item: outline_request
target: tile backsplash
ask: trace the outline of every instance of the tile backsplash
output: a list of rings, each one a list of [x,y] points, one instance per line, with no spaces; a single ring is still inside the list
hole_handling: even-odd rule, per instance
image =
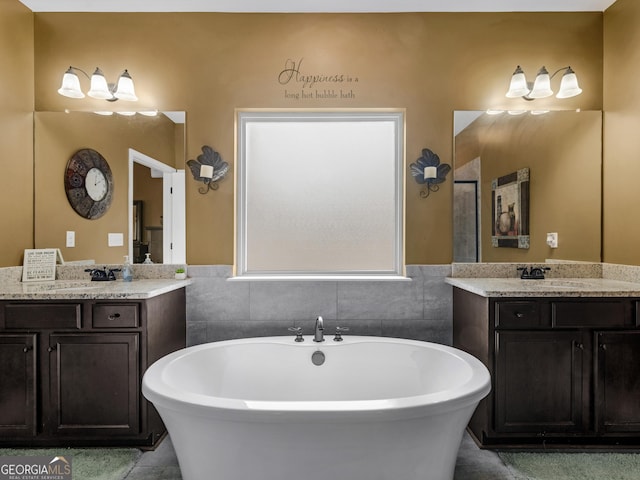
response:
[[[395,336],[451,344],[452,327],[451,287],[444,283],[444,278],[451,275],[451,265],[407,265],[407,275],[412,281],[351,281],[347,280],[297,281],[227,281],[232,275],[232,266],[189,266],[188,271],[193,283],[187,290],[187,333],[189,345],[221,340],[251,336],[290,335],[289,327],[302,327],[305,334],[311,334],[316,316],[324,316],[326,336],[333,334],[336,326],[349,327],[349,334],[360,335]]]

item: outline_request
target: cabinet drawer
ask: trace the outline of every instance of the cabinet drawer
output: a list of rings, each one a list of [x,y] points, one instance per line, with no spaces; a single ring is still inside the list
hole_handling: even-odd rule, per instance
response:
[[[631,310],[628,303],[624,301],[614,300],[610,301],[602,300],[596,301],[568,302],[551,302],[552,327],[620,327],[632,325]]]
[[[139,326],[139,304],[97,304],[93,306],[93,328],[135,328]]]
[[[542,321],[540,311],[539,303],[534,301],[519,301],[517,302],[496,302],[495,307],[495,324],[496,328],[528,328],[542,326]]]
[[[81,329],[81,304],[77,303],[65,304],[44,304],[8,304],[4,306],[4,310],[5,328],[10,329]]]

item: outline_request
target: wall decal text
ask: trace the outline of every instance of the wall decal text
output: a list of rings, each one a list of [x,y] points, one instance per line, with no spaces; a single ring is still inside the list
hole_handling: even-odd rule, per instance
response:
[[[278,74],[278,82],[282,85],[287,87],[284,91],[284,99],[297,100],[312,99],[316,100],[335,99],[355,99],[356,95],[353,88],[346,88],[351,84],[359,82],[359,78],[355,76],[345,73],[316,73],[308,74],[302,71],[303,57],[298,61],[287,59],[285,63],[285,68]],[[339,86],[345,88],[336,88]]]

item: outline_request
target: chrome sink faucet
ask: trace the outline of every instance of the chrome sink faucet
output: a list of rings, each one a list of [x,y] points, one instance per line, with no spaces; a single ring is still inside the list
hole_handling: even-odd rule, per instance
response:
[[[323,323],[323,318],[319,315],[316,320],[315,326],[314,341],[319,343],[324,341],[323,332],[324,328]]]

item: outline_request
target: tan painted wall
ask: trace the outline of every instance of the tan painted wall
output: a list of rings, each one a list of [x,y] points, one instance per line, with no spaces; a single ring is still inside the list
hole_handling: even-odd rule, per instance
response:
[[[604,251],[603,260],[607,262],[640,265],[640,223],[639,219],[640,201],[640,89],[638,83],[640,72],[640,3],[636,0],[619,0],[606,11],[604,25],[605,66],[604,71],[604,99],[605,111],[604,134],[604,159],[603,186],[604,198],[603,247]]]
[[[455,138],[456,166],[479,156],[481,160],[481,241],[483,262],[541,262],[549,258],[600,262],[601,202],[601,150],[602,112],[550,112],[544,115],[496,116],[484,115]],[[491,243],[491,201],[492,181],[522,168],[530,168],[530,249],[494,248]],[[557,249],[550,249],[546,243],[546,232],[557,232],[559,240]]]
[[[174,162],[174,125],[165,118],[129,117],[115,116],[107,117],[86,113],[38,112],[35,116],[36,141],[35,146],[35,183],[36,187],[35,206],[35,248],[60,248],[65,260],[93,259],[100,263],[121,263],[127,253],[128,217],[128,149],[133,148],[169,165]],[[88,220],[78,215],[69,204],[64,188],[64,174],[67,162],[75,152],[83,148],[91,148],[100,152],[110,165],[114,181],[114,193],[112,203],[107,213],[98,219]],[[123,233],[125,241],[123,247],[108,247],[108,233]],[[70,249],[65,246],[66,231],[76,231],[76,246]]]
[[[0,105],[0,165],[2,169],[0,178],[0,266],[21,265],[24,248],[33,248],[33,140],[32,113],[34,106],[33,82],[34,74],[33,33],[33,13],[16,0],[0,0]]]
[[[91,109],[91,102],[67,99],[56,94],[63,71],[71,64],[89,70],[99,65],[110,80],[127,67],[135,80],[141,104],[168,110],[187,110],[187,158],[195,158],[204,144],[212,145],[232,165],[234,152],[234,109],[251,107],[296,108],[325,107],[407,107],[407,163],[412,163],[426,146],[436,152],[444,163],[452,163],[452,111],[458,109],[483,109],[487,107],[528,107],[523,100],[509,100],[503,97],[515,65],[520,63],[531,78],[542,64],[551,70],[569,64],[578,72],[584,95],[561,101],[564,108],[602,109],[602,13],[496,14],[95,14],[39,13],[35,15],[36,110]],[[189,264],[229,264],[233,262],[233,178],[224,179],[219,191],[204,196],[197,193],[197,185],[187,177],[187,259]],[[452,256],[452,186],[450,178],[439,192],[425,200],[419,197],[419,188],[407,171],[407,263],[449,263]],[[345,75],[353,80],[339,85],[320,81],[310,89],[292,81],[284,86],[277,79],[289,59],[303,62],[299,70],[305,75]],[[349,99],[287,98],[284,93],[313,92],[328,89],[354,94]],[[554,105],[557,99],[537,100],[537,106]]]

